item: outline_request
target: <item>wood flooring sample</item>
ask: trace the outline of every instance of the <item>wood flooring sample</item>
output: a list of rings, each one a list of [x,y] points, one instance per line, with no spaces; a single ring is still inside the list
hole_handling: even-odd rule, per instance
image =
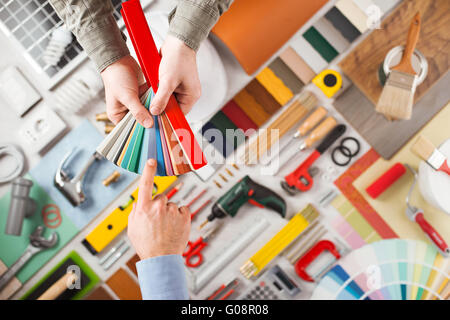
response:
[[[138,255],[136,254],[130,258],[126,263],[127,265],[133,273],[137,276],[137,272],[136,263],[141,260],[140,259]]]
[[[364,94],[376,105],[382,90],[378,77],[378,70],[389,50],[398,45],[405,45],[409,27],[414,16],[419,11],[421,15],[421,27],[419,39],[416,48],[426,57],[429,67],[427,76],[422,84],[418,86],[415,95],[415,102],[419,101],[432,85],[449,71],[450,55],[450,0],[407,0],[400,4],[381,24],[381,29],[375,30],[354,49],[339,65],[343,71]]]
[[[106,290],[106,289],[101,286],[97,288],[84,299],[87,300],[114,300],[114,299]]]
[[[106,282],[107,284],[119,298],[121,300],[142,300],[140,288],[136,281],[123,269],[121,268],[109,278]]]
[[[352,86],[335,100],[334,105],[336,109],[380,155],[385,159],[390,159],[411,138],[439,111],[450,101],[450,92],[448,89],[450,81],[450,71],[444,77],[437,82],[423,98],[414,107],[411,120],[393,121],[389,121],[382,115],[376,112],[374,106],[360,90],[354,86]],[[437,128],[437,130],[445,130],[442,128]]]

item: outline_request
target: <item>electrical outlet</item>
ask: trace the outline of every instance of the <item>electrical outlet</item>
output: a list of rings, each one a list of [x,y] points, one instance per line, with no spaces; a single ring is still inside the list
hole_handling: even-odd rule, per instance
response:
[[[39,101],[41,100],[41,96],[36,90],[22,74],[17,67],[11,66],[0,73],[0,98],[13,110],[21,117],[33,106]]]
[[[63,120],[52,110],[42,105],[42,109],[32,115],[22,126],[19,131],[19,135],[23,141],[27,144],[29,150],[36,152],[40,152],[51,143],[63,135],[67,126]]]

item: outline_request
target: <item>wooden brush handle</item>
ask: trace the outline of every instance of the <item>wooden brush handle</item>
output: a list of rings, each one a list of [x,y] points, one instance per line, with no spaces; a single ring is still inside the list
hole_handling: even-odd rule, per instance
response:
[[[412,58],[412,55],[414,51],[419,37],[421,20],[419,11],[413,19],[409,29],[407,40],[404,52],[401,60],[399,64],[392,69],[395,70],[400,71],[411,74],[416,74],[415,70],[414,70],[411,62]]]
[[[78,278],[76,274],[70,272],[65,274],[58,280],[40,296],[36,299],[39,300],[54,300],[66,290],[68,289],[68,283],[74,283]]]
[[[326,116],[327,112],[327,110],[323,107],[319,107],[303,122],[297,130],[298,137],[299,136],[303,136],[305,135],[313,128]]]

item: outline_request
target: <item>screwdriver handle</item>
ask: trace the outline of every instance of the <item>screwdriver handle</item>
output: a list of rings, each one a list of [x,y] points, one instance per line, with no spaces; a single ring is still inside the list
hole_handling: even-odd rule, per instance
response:
[[[295,134],[295,138],[306,135],[309,131],[317,125],[326,115],[328,111],[323,107],[322,106],[318,108],[300,125]]]
[[[340,137],[345,133],[346,129],[346,125],[342,124],[339,124],[330,131],[321,143],[316,149],[316,151],[322,154]]]
[[[305,140],[304,143],[305,147],[308,148],[312,146],[315,142],[320,140],[324,138],[337,124],[337,122],[334,118],[330,116],[321,123],[318,127],[313,130]]]

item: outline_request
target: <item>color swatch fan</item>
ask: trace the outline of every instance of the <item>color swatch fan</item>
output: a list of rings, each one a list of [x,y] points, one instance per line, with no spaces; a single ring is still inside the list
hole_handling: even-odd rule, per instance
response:
[[[433,246],[421,241],[394,239],[390,239],[372,243],[352,252],[341,260],[324,276],[312,295],[311,299],[317,300],[321,299],[356,300],[362,299],[367,300],[409,300],[450,299],[450,283],[449,279],[450,259],[443,257]]]
[[[134,119],[131,113],[127,114],[97,148],[97,152],[120,167],[136,173],[142,173],[146,160],[152,158],[157,160],[158,164],[157,175],[162,176],[180,175],[200,168],[207,164],[202,151],[189,125],[174,96],[172,95],[165,110],[161,115],[153,117],[154,123],[153,128],[145,128]],[[150,89],[141,97],[141,101],[148,110],[158,86],[158,71],[161,58],[155,44],[141,6],[139,0],[130,0],[123,3],[121,12],[138,58],[142,70],[148,85]]]

